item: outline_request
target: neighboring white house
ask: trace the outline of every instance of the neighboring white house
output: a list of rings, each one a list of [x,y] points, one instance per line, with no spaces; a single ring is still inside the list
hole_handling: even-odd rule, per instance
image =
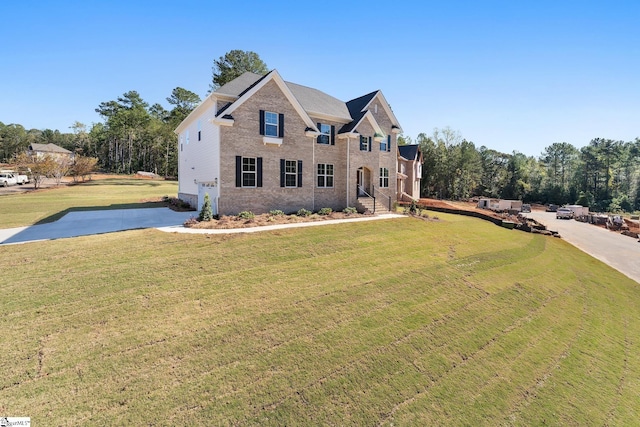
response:
[[[64,160],[68,160],[72,161],[74,158],[74,153],[68,150],[58,146],[52,143],[44,144],[36,143],[32,143],[28,148],[28,154],[40,158],[47,156],[51,156],[55,159]]]

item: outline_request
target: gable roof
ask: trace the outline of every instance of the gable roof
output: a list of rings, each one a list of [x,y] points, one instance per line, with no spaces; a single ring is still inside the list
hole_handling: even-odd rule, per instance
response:
[[[418,159],[419,147],[419,145],[415,144],[411,145],[398,145],[398,149],[401,157],[408,160],[414,160]]]
[[[289,82],[286,82],[287,85],[306,111],[311,115],[319,115],[328,116],[347,121],[351,121],[352,117],[345,103],[319,90]]]
[[[243,91],[237,100],[233,101],[230,105],[227,105],[219,111],[216,117],[223,117],[231,114],[248,99],[269,82],[272,81],[276,83],[282,92],[298,113],[308,127],[312,130],[317,131],[316,126],[298,100],[289,88],[276,70],[272,70],[263,77],[258,80],[252,85]]]
[[[227,101],[229,102],[216,112],[216,117],[229,119],[233,111],[269,81],[275,80],[282,91],[306,123],[309,130],[318,131],[314,122],[310,117],[346,123],[337,133],[348,133],[353,131],[362,121],[368,112],[367,108],[375,98],[379,96],[382,105],[392,121],[393,128],[399,130],[398,122],[379,89],[370,93],[354,99],[346,103],[319,90],[290,82],[285,82],[275,69],[263,76],[248,71],[238,77],[215,90],[183,120],[174,132],[179,133],[195,117],[199,115],[201,111],[216,101]],[[379,126],[371,114],[369,118],[375,128],[379,131]]]
[[[370,93],[354,99],[347,102],[346,104],[349,111],[354,120],[356,116],[364,111],[368,105],[378,92],[379,91],[375,91]]]
[[[29,145],[29,150],[33,151],[49,153],[72,154],[72,152],[68,150],[58,146],[52,143],[44,144],[37,143],[33,143]]]
[[[241,75],[235,79],[216,89],[213,93],[217,94],[233,96],[234,97],[239,97],[244,92],[264,77],[264,76],[250,72],[246,72]]]
[[[347,102],[347,106],[352,116],[356,121],[356,115],[368,110],[370,105],[375,98],[380,98],[380,103],[392,122],[392,127],[397,128],[398,132],[401,130],[398,121],[385,98],[381,91],[377,90]]]

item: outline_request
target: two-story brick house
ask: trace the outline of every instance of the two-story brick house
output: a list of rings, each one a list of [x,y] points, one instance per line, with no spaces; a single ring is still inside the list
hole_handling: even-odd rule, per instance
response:
[[[209,193],[215,214],[234,214],[246,210],[261,213],[276,209],[292,213],[302,208],[315,211],[327,206],[337,211],[351,205],[362,211],[386,211],[397,199],[397,134],[401,132],[400,125],[381,91],[375,91],[346,103],[315,89],[283,81],[278,71],[274,70],[263,76],[247,72],[211,93],[176,129],[179,141],[179,197],[200,210],[205,193]]]
[[[418,145],[405,145],[398,146],[397,189],[398,192],[397,197],[398,201],[404,201],[409,202],[420,198],[420,193],[422,170],[422,166],[424,162],[422,153]]]

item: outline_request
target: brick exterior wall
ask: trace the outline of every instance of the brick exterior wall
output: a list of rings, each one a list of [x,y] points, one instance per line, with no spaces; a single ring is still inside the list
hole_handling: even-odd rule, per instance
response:
[[[221,126],[221,162],[220,213],[229,215],[248,210],[258,213],[264,213],[274,209],[280,209],[287,213],[296,211],[302,208],[313,210],[313,192],[314,184],[313,149],[314,139],[305,135],[306,124],[275,82],[270,81],[232,113],[234,125],[230,127]],[[238,188],[235,183],[236,169],[236,156],[251,157],[262,157],[263,186],[259,188]],[[269,111],[284,115],[284,137],[281,145],[264,144],[260,129],[259,110]],[[302,161],[302,187],[290,188],[280,188],[280,159]]]
[[[358,168],[362,167],[367,173],[369,191],[374,186],[378,201],[387,204],[387,197],[382,197],[380,193],[390,197],[392,205],[397,198],[396,179],[397,157],[396,135],[391,133],[392,122],[380,104],[375,118],[385,134],[391,134],[391,150],[380,152],[380,143],[373,140],[374,129],[369,120],[365,118],[355,131],[372,138],[372,148],[370,152],[361,151],[359,138],[339,138],[337,132],[345,124],[312,117],[313,122],[335,125],[335,145],[318,144],[316,138],[304,135],[307,125],[286,97],[276,82],[271,80],[231,113],[235,123],[231,126],[219,126],[220,136],[219,214],[234,215],[242,211],[251,211],[255,213],[265,213],[276,208],[290,214],[302,208],[315,211],[325,207],[341,210],[348,206],[356,206],[357,194],[356,188]],[[250,188],[236,187],[236,156],[262,158],[262,187]],[[284,114],[284,135],[281,145],[264,144],[260,129],[259,110]],[[284,188],[280,186],[280,159],[302,161],[302,187]],[[317,164],[330,164],[334,166],[334,187],[320,189],[317,185]],[[389,169],[389,187],[379,189],[380,171],[382,167]],[[217,107],[223,107],[227,102],[218,102]]]

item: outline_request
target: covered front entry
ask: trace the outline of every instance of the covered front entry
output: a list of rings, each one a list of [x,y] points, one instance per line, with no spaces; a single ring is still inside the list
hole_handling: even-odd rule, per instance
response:
[[[372,194],[371,182],[372,180],[371,176],[371,172],[368,168],[364,167],[360,167],[357,171],[357,196],[359,197],[368,196]]]

